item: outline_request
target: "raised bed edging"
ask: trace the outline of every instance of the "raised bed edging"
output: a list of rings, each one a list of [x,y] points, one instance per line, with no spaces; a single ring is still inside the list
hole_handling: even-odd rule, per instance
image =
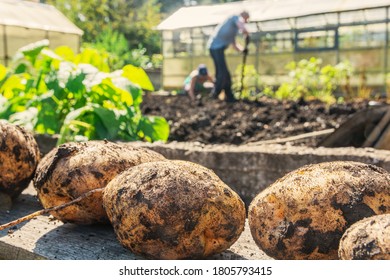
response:
[[[186,160],[200,164],[213,170],[221,179],[241,196],[247,206],[259,192],[287,173],[300,167],[309,164],[324,162],[345,160],[362,162],[379,166],[390,172],[390,151],[367,148],[355,148],[351,147],[343,148],[313,148],[282,145],[243,146],[223,145],[205,145],[197,143],[182,143],[174,142],[166,144],[158,143],[152,143],[134,142],[133,145],[149,148],[162,154],[169,159]]]

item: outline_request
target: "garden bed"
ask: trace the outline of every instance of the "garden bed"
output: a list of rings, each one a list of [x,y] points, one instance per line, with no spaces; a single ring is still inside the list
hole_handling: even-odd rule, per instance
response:
[[[232,104],[219,100],[211,100],[204,98],[196,104],[191,103],[187,95],[164,95],[151,93],[144,96],[144,100],[141,106],[143,114],[163,116],[169,121],[171,128],[169,141],[188,142],[199,142],[205,144],[232,144],[239,145],[258,141],[282,138],[318,131],[336,128],[356,112],[368,108],[370,103],[366,101],[349,102],[338,104],[328,105],[318,101],[280,101],[264,97],[258,102],[241,101]],[[324,136],[305,138],[292,144],[296,145],[317,147]]]

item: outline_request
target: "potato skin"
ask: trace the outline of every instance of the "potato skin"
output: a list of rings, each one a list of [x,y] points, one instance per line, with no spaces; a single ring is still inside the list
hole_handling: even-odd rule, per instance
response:
[[[69,202],[91,190],[105,187],[109,181],[121,172],[138,164],[149,161],[166,159],[161,154],[142,148],[136,148],[129,145],[121,144],[105,141],[89,141],[81,143],[72,142],[58,146],[46,155],[39,164],[33,181],[40,201],[45,208],[56,206]],[[68,207],[62,210],[51,213],[58,219],[64,222],[69,222],[79,224],[108,223],[108,219],[102,205],[102,192],[98,192],[74,205]]]
[[[103,198],[104,206],[120,243],[134,253],[150,259],[200,259],[221,252],[228,248],[238,239],[244,228],[246,212],[244,204],[240,197],[225,184],[220,179],[213,171],[195,163],[183,161],[158,162],[144,163],[124,172],[111,181],[105,189]]]
[[[390,260],[390,214],[383,214],[381,215],[377,215],[366,218],[355,223],[346,230],[341,239],[338,252],[340,259],[347,260]]]
[[[4,120],[0,120],[0,135],[1,133],[0,142],[0,191],[8,195],[12,198],[17,197],[28,185],[32,179],[40,158],[40,153],[37,142],[35,140],[32,133],[17,125],[11,124]]]
[[[252,235],[257,245],[265,251],[268,255],[277,259],[337,259],[339,242],[346,229],[355,222],[366,217],[390,212],[390,176],[385,170],[376,166],[355,162],[337,161],[308,165],[289,173],[258,194],[251,203],[249,207],[248,220]]]

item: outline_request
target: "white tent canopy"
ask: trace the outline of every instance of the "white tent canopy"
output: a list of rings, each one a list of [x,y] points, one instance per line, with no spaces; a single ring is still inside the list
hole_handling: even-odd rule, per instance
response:
[[[229,15],[245,10],[250,11],[250,22],[257,22],[310,15],[324,13],[340,12],[344,11],[353,10],[376,7],[386,6],[390,4],[390,0],[307,0],[247,0],[222,4],[186,7],[181,8],[159,24],[157,29],[162,30],[171,30],[215,25],[221,22]]]
[[[0,63],[6,64],[19,48],[31,43],[44,39],[48,39],[50,43],[50,47],[54,48],[63,45],[67,45],[77,52],[80,46],[81,38],[83,31],[75,25],[59,11],[54,7],[50,5],[27,1],[13,0],[0,0]]]

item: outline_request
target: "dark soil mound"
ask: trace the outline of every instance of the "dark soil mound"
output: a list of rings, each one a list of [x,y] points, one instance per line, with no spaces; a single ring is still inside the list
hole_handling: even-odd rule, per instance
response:
[[[169,121],[171,128],[169,141],[196,141],[207,144],[243,144],[251,142],[288,137],[305,133],[324,130],[332,128],[336,128],[356,112],[368,107],[368,101],[328,105],[318,101],[305,102],[281,101],[265,98],[255,102],[241,101],[234,103],[226,103],[220,100],[202,100],[202,104],[192,105],[186,95],[166,95],[146,94],[141,107],[144,114],[163,116]],[[307,138],[291,144],[298,145],[317,146],[319,142],[324,136]]]

